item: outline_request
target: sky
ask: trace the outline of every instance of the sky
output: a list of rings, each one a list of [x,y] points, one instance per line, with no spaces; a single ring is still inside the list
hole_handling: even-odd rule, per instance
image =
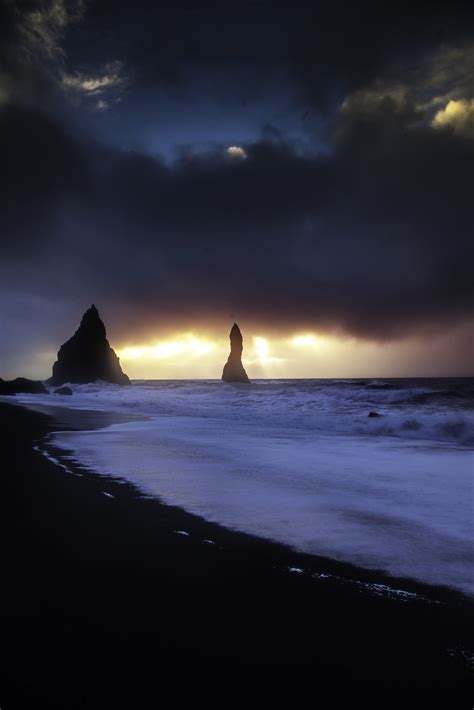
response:
[[[0,298],[0,377],[48,377],[58,347],[74,332],[85,309],[96,303],[126,372],[133,377],[219,377],[228,351],[228,334],[235,319],[244,334],[244,361],[251,377],[474,376],[474,7],[472,2],[346,2],[205,4],[172,4],[95,0],[4,0],[0,5]]]

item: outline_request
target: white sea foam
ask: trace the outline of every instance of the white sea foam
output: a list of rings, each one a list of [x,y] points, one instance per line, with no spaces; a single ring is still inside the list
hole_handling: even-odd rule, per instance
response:
[[[74,475],[79,477],[83,476],[80,473],[74,472],[57,458],[53,456],[50,452],[43,448],[37,445],[32,448],[42,455],[54,464],[62,469],[69,474]]]
[[[17,395],[16,400],[33,405],[59,406],[75,409],[91,409],[152,416],[173,415],[251,422],[258,426],[263,423],[285,428],[289,426],[322,433],[387,436],[400,438],[450,442],[474,447],[474,385],[455,385],[450,387],[440,379],[438,387],[422,385],[418,380],[412,386],[379,382],[362,383],[343,381],[302,381],[261,381],[249,386],[233,386],[214,381],[159,381],[141,382],[126,388],[108,384],[71,385],[75,395],[66,398],[58,395]],[[368,418],[369,411],[375,411],[382,416],[375,418]]]
[[[54,396],[22,395],[17,398],[34,406],[38,403],[84,409],[98,409],[146,415],[145,419],[88,432],[60,432],[53,438],[53,445],[69,450],[74,459],[100,473],[123,478],[136,484],[143,492],[235,529],[284,542],[299,550],[386,571],[391,574],[434,584],[444,584],[473,595],[473,460],[474,420],[472,385],[439,383],[277,382],[257,383],[249,387],[234,387],[215,382],[172,382],[144,383],[128,388],[92,385],[74,387],[74,395],[65,402]],[[370,410],[377,411],[382,417],[367,418]]]

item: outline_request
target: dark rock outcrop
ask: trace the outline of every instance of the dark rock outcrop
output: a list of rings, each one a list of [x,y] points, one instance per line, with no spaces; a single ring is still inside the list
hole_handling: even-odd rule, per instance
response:
[[[73,392],[70,387],[64,386],[54,390],[54,394],[65,395],[73,395]]]
[[[123,373],[117,356],[106,338],[106,330],[96,307],[92,305],[83,316],[79,328],[69,340],[62,345],[58,353],[58,358],[53,367],[52,377],[47,381],[52,385],[61,385],[67,382],[76,383],[90,383],[99,380],[122,385],[129,385],[130,381],[127,375]]]
[[[230,344],[231,348],[229,356],[223,370],[222,380],[226,382],[232,382],[249,383],[250,381],[242,364],[243,338],[240,330],[237,324],[235,322],[230,332]]]
[[[41,381],[34,381],[26,378],[19,377],[10,381],[5,381],[0,378],[0,395],[14,395],[18,393],[47,394],[49,393]]]
[[[382,416],[382,415],[377,412],[373,411],[372,411],[368,413],[368,418],[378,418]]]

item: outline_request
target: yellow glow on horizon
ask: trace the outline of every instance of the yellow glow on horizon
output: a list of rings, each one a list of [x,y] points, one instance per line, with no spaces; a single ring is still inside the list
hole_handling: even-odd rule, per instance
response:
[[[368,340],[342,334],[302,331],[278,333],[255,330],[248,326],[242,326],[244,340],[242,361],[250,380],[286,378],[365,377],[428,376],[437,374],[434,361],[432,369],[426,368],[426,352],[439,352],[440,361],[451,349],[451,333],[407,338],[403,340],[382,342]],[[133,379],[220,379],[229,354],[228,327],[207,328],[198,334],[190,330],[164,333],[140,342],[122,342],[116,350],[124,371]],[[469,332],[465,327],[458,327],[459,333]],[[424,367],[418,367],[418,362],[422,362]]]
[[[470,319],[439,331],[421,331],[408,337],[383,341],[352,336],[341,332],[304,329],[267,330],[259,324],[239,322],[243,335],[243,364],[250,379],[336,378],[433,377],[449,376],[472,377],[472,353],[474,346],[474,319]],[[185,379],[220,380],[224,366],[229,354],[229,333],[231,322],[203,323],[198,330],[195,320],[192,325],[161,331],[151,331],[135,340],[123,333],[111,330],[108,339],[120,359],[123,370],[133,380],[178,380]],[[10,379],[22,375],[34,379],[45,379],[51,375],[51,367],[57,356],[57,341],[39,349],[17,354],[14,361],[4,363],[3,377]],[[261,359],[255,347],[254,337],[263,339],[264,345],[258,340]]]
[[[229,345],[228,338],[224,336],[217,338],[207,334],[199,337],[190,332],[179,334],[145,344],[133,344],[117,349],[117,354],[125,371],[134,379],[147,379],[151,377],[172,378],[188,377],[219,378],[229,353]],[[304,333],[288,338],[275,336],[271,337],[250,334],[244,337],[243,363],[248,370],[250,377],[257,379],[263,377],[281,377],[290,375],[288,370],[293,370],[293,376],[298,376],[298,368],[303,376],[308,376],[308,367],[318,367],[317,360],[322,343],[328,344],[322,336],[311,333]],[[331,343],[338,343],[334,338]]]
[[[156,343],[152,345],[128,346],[116,351],[123,363],[139,359],[149,360],[166,360],[174,357],[178,355],[184,355],[188,357],[199,357],[208,353],[216,347],[216,344],[204,338],[198,338],[191,334],[184,334],[174,339]]]
[[[297,336],[292,338],[291,342],[294,346],[299,347],[315,347],[318,343],[318,339],[312,334],[304,334],[306,335]]]
[[[166,342],[152,348],[152,354],[155,358],[160,359],[166,359],[178,354],[185,352],[186,347],[185,343],[181,342]]]
[[[130,347],[126,347],[121,350],[117,351],[118,356],[125,360],[136,360],[148,354],[149,348],[145,346],[134,346]]]
[[[255,352],[259,359],[264,361],[268,359],[269,355],[269,345],[267,339],[255,335],[253,339]]]
[[[317,335],[312,333],[304,333],[306,334],[297,335],[290,339],[291,347],[306,349],[316,351],[321,351],[331,346],[331,339],[326,336]]]

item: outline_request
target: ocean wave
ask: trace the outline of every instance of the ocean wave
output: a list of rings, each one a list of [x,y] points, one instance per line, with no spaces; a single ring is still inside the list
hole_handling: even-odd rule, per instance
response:
[[[95,409],[124,412],[149,416],[199,417],[203,419],[215,419],[296,430],[303,432],[338,434],[353,436],[388,436],[406,440],[421,439],[470,446],[474,444],[474,422],[473,389],[471,384],[455,383],[450,387],[439,381],[428,386],[423,382],[390,382],[390,388],[379,388],[380,381],[339,380],[327,381],[317,380],[275,381],[258,381],[249,386],[231,386],[218,381],[141,381],[128,388],[102,383],[83,385],[71,385],[74,395],[66,399],[55,395],[18,395],[17,401],[83,409]],[[378,416],[368,417],[372,411]]]
[[[355,427],[354,433],[389,436],[393,436],[401,438],[441,441],[457,443],[467,446],[474,445],[474,417],[461,416],[454,414],[440,414],[436,416],[422,416],[416,417],[412,416],[396,415],[383,416],[375,419],[369,419],[367,423],[363,423]]]

